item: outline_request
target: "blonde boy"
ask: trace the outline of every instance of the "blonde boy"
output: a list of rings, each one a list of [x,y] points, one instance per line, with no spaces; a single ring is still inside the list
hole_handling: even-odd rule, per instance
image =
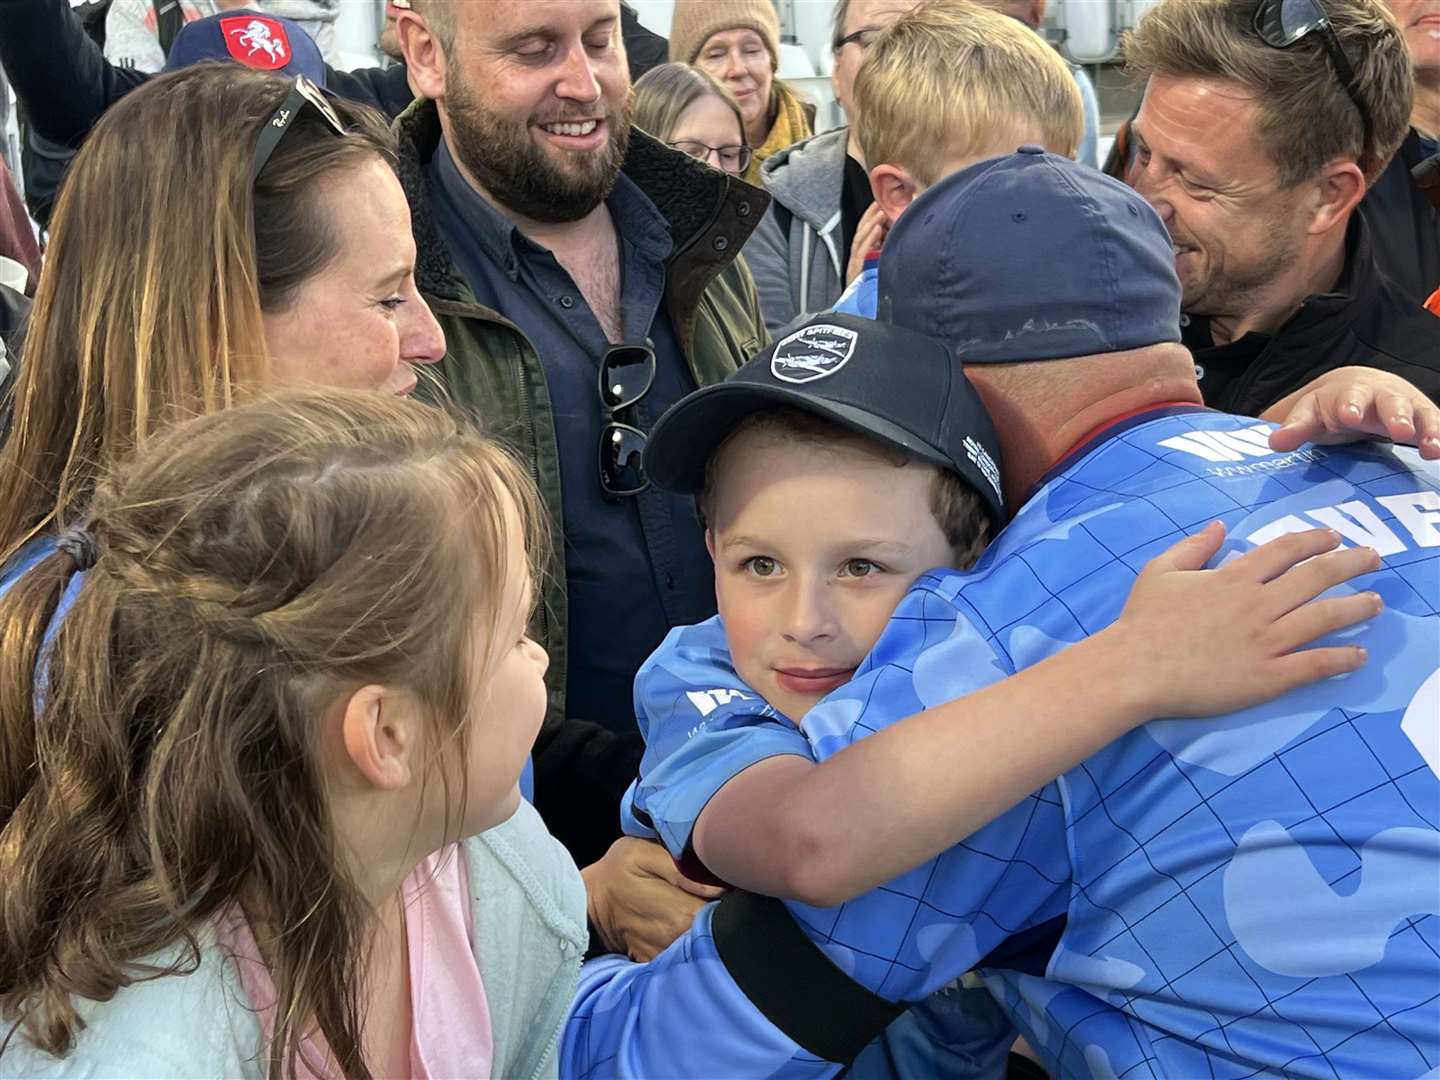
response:
[[[854,84],[855,136],[869,169],[873,195],[886,221],[890,226],[918,195],[945,177],[979,161],[1009,153],[1024,145],[1034,145],[1073,159],[1083,137],[1084,121],[1082,99],[1069,66],[1041,37],[1019,21],[965,0],[930,0],[900,18],[872,43]],[[873,257],[835,305],[835,310],[874,318],[877,271]]]

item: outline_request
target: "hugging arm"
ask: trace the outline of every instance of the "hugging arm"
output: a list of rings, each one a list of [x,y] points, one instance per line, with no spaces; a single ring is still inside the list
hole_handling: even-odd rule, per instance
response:
[[[1270,436],[1271,448],[1285,453],[1307,442],[1327,444],[1358,441],[1368,438],[1387,438],[1399,444],[1417,446],[1423,459],[1440,459],[1440,410],[1435,399],[1440,396],[1440,376],[1431,375],[1428,392],[1397,374],[1368,367],[1340,367],[1325,373],[1297,391],[1281,399],[1263,413],[1260,418],[1283,425]]]
[[[792,756],[771,757],[743,771],[718,791],[695,821],[694,851],[709,870],[732,885],[821,907],[835,905],[903,874],[954,845],[1118,736],[1153,718],[1220,715],[1359,666],[1364,652],[1354,647],[1303,649],[1316,638],[1379,613],[1379,599],[1369,592],[1315,601],[1320,592],[1379,565],[1371,549],[1334,550],[1339,537],[1325,529],[1285,536],[1214,570],[1200,570],[1224,541],[1223,528],[1213,525],[1154,558],[1139,577],[1121,617],[1109,627],[1006,679],[997,656],[982,670],[953,673],[960,696],[858,739],[819,763]],[[873,696],[884,701],[887,687],[877,681]],[[1229,671],[1226,681],[1214,680],[1215,670]]]

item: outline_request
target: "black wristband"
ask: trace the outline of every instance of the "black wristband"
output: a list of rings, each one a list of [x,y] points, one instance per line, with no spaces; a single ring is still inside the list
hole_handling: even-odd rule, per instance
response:
[[[739,988],[770,1022],[805,1050],[826,1061],[847,1064],[909,1007],[878,996],[846,975],[807,936],[781,901],[737,890],[727,894],[718,903],[711,924],[717,952]]]

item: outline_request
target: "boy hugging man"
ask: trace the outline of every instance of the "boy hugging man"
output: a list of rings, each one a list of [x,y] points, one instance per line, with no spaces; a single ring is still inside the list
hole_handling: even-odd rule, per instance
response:
[[[716,570],[719,619],[673,632],[637,675],[635,707],[648,746],[639,777],[621,807],[627,832],[659,836],[689,875],[712,881],[690,846],[700,813],[730,777],[769,757],[796,753],[794,724],[828,692],[846,683],[910,586],[927,568],[970,566],[1002,523],[993,427],[962,375],[955,374],[952,393],[968,427],[949,459],[914,451],[920,439],[916,413],[893,417],[881,433],[854,421],[867,406],[913,390],[932,396],[953,385],[931,342],[878,339],[847,367],[782,362],[783,378],[767,368],[784,351],[839,350],[842,335],[861,342],[882,331],[858,322],[821,315],[746,368],[746,379],[789,389],[783,412],[721,413],[725,385],[708,390],[730,429],[686,459],[691,426],[661,424],[652,435],[646,464],[654,483],[698,494]],[[962,0],[931,0],[904,15],[871,45],[856,83],[857,137],[871,167],[872,186],[891,223],[925,189],[972,163],[1035,143],[1072,157],[1083,132],[1083,110],[1074,78],[1058,54],[1021,22]],[[755,519],[813,545],[816,568],[787,567],[778,555],[738,541],[756,540]],[[751,889],[821,903],[853,893],[788,878],[803,860],[768,877],[734,882]],[[753,694],[706,685],[704,660],[728,653]],[[835,311],[874,318],[876,278],[872,268],[842,298]],[[837,403],[817,404],[856,378],[870,380],[867,396],[836,416]],[[933,356],[929,370],[910,364],[910,354]],[[754,725],[756,716],[790,721],[780,726]],[[831,558],[830,578],[820,579],[820,558]],[[866,875],[867,886],[889,879]]]
[[[1004,522],[994,425],[948,347],[933,339],[855,315],[820,315],[783,338],[725,382],[696,392],[673,406],[652,430],[645,462],[653,484],[696,495],[715,569],[719,617],[673,631],[636,675],[636,709],[648,750],[622,810],[628,832],[649,836],[658,833],[687,876],[817,903],[841,900],[918,862],[923,853],[887,839],[904,821],[876,822],[820,880],[807,878],[808,860],[788,858],[786,842],[751,846],[731,815],[724,787],[741,772],[783,798],[790,781],[814,766],[797,724],[811,707],[854,676],[915,579],[936,566],[969,567]],[[856,1077],[943,1073],[954,1076],[1000,1076],[1014,1031],[984,990],[955,991],[909,1010],[854,1062]],[[694,834],[722,872],[712,874],[691,845]],[[730,678],[725,688],[715,688],[717,662]]]
[[[716,573],[717,619],[675,629],[635,677],[636,713],[648,743],[640,777],[625,800],[632,832],[657,831],[690,877],[710,878],[689,847],[698,814],[725,781],[766,757],[795,754],[795,724],[828,692],[848,682],[919,575],[935,567],[973,564],[1003,520],[994,427],[949,349],[931,338],[850,315],[818,315],[734,374],[676,404],[652,430],[646,461],[652,483],[696,495]],[[734,673],[753,693],[703,684],[718,654],[730,655]],[[755,727],[756,716],[786,722]]]
[[[969,567],[1003,521],[994,427],[949,349],[933,339],[857,316],[819,315],[742,367],[735,376],[678,402],[651,431],[646,467],[653,484],[696,495],[715,569],[719,616],[672,632],[636,676],[636,707],[648,747],[640,777],[625,800],[632,832],[657,831],[690,877],[711,879],[689,845],[700,811],[731,776],[769,757],[796,752],[794,725],[827,694],[850,680],[916,578],[937,566]],[[723,653],[750,692],[710,689],[699,674]]]
[[[648,749],[621,811],[631,834],[659,837],[688,876],[817,904],[837,903],[919,864],[952,818],[935,807],[934,831],[915,830],[902,811],[857,833],[842,862],[791,856],[786,841],[749,846],[730,811],[757,788],[730,796],[725,784],[763,761],[777,799],[793,798],[789,782],[813,764],[796,726],[810,707],[850,679],[913,582],[929,568],[971,566],[1003,522],[994,428],[952,356],[935,342],[874,324],[876,274],[873,259],[835,307],[841,315],[813,319],[727,382],[686,403],[653,430],[646,464],[653,483],[697,494],[715,564],[719,618],[672,632],[636,676],[636,711]],[[1083,108],[1073,76],[1058,54],[1021,22],[961,0],[933,0],[906,14],[871,46],[856,83],[856,134],[889,224],[929,186],[975,162],[1031,143],[1073,157],[1083,136]],[[907,1012],[853,1063],[856,1076],[935,1073],[976,1076],[1002,1073],[1013,1031],[985,992],[941,994]],[[747,690],[715,685],[715,661],[728,664]],[[696,855],[697,839],[711,866]]]

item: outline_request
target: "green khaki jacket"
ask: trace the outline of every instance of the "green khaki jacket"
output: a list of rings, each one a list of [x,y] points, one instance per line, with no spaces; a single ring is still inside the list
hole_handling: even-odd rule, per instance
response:
[[[521,330],[502,314],[477,302],[438,230],[432,211],[428,165],[442,138],[436,103],[420,98],[396,120],[400,176],[411,209],[417,252],[417,284],[445,332],[447,355],[422,373],[421,394],[435,401],[449,401],[488,435],[509,445],[531,469],[558,535],[564,536],[558,448],[546,381],[537,351]],[[666,306],[691,375],[699,387],[720,381],[769,342],[755,285],[739,252],[767,208],[769,197],[759,190],[700,163],[633,128],[624,170],[669,222],[675,248],[667,263]],[[564,559],[552,551],[536,633],[551,657],[547,681],[550,691],[549,724],[565,717],[564,691],[567,668],[567,598]]]

